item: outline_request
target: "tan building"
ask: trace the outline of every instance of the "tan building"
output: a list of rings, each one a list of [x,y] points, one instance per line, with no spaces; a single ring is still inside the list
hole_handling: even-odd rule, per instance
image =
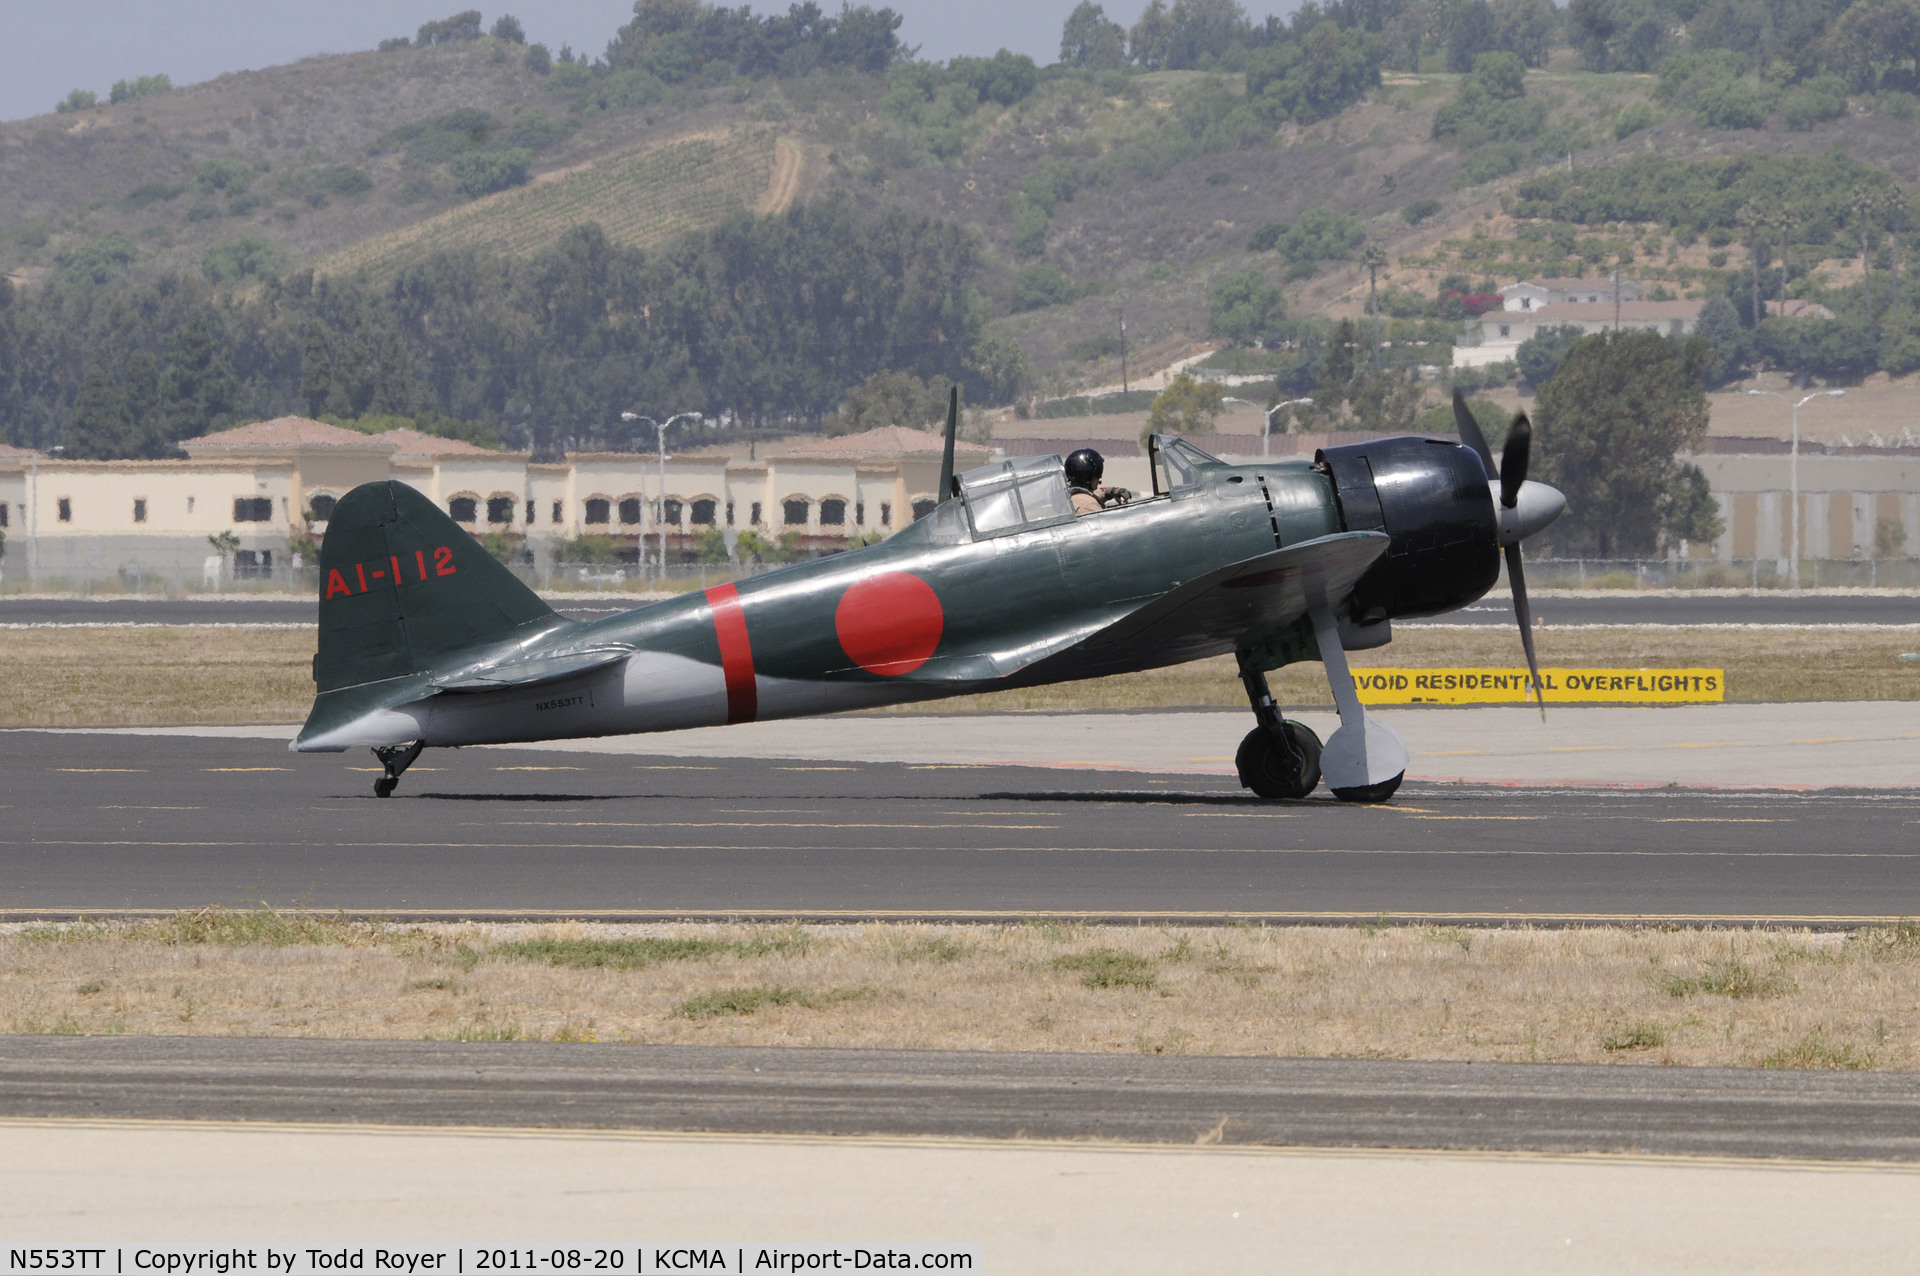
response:
[[[1920,449],[1810,446],[1803,442],[1798,462],[1800,559],[1864,559],[1876,556],[1876,545],[1897,545],[1894,558],[1920,554]],[[1711,551],[1720,561],[1789,559],[1792,555],[1793,468],[1789,443],[1771,439],[1711,438],[1707,450],[1689,459],[1703,470],[1718,501],[1726,531]]]
[[[215,587],[231,575],[284,577],[303,541],[324,536],[335,501],[358,484],[395,477],[417,488],[469,530],[523,536],[537,563],[545,563],[564,541],[597,534],[617,538],[628,557],[657,553],[654,537],[665,530],[670,560],[687,553],[705,528],[756,530],[772,539],[791,532],[806,546],[824,549],[868,533],[892,534],[934,503],[943,438],[934,432],[889,428],[836,439],[810,439],[744,458],[711,446],[667,457],[663,472],[657,454],[574,453],[555,464],[403,429],[371,435],[291,416],[184,441],[185,461],[77,461],[0,447],[0,531],[8,536],[0,579],[39,581],[165,580]],[[961,467],[985,461],[989,450],[963,444],[956,456]],[[224,533],[239,543],[230,559],[213,545]]]

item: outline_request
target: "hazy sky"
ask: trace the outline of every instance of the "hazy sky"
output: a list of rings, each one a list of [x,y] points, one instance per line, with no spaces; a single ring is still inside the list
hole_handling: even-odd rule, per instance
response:
[[[165,72],[178,84],[198,82],[229,71],[274,65],[321,53],[371,48],[384,37],[411,33],[422,23],[461,10],[462,0],[158,0],[61,0],[57,3],[6,0],[8,38],[0,57],[0,120],[45,113],[77,86],[104,95],[117,79]],[[905,18],[900,36],[928,59],[990,53],[1004,46],[1046,63],[1057,57],[1060,27],[1077,0],[889,0]],[[597,55],[631,12],[631,0],[506,0],[481,9],[488,26],[501,11],[519,16],[531,40]],[[1256,21],[1270,12],[1290,13],[1299,0],[1241,0]],[[1115,20],[1130,24],[1146,0],[1108,0],[1107,11]],[[757,11],[783,11],[788,0],[753,4]],[[825,0],[822,9],[837,10],[837,0]]]

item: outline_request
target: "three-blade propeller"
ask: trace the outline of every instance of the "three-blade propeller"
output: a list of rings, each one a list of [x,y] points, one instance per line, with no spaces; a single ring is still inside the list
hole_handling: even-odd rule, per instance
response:
[[[1453,394],[1453,411],[1461,440],[1480,457],[1492,487],[1497,485],[1495,509],[1499,542],[1504,549],[1515,613],[1541,714],[1544,721],[1544,695],[1532,630],[1532,620],[1522,567],[1521,541],[1552,523],[1565,508],[1564,496],[1549,485],[1527,481],[1532,431],[1525,413],[1515,414],[1497,466],[1480,426],[1457,388]]]

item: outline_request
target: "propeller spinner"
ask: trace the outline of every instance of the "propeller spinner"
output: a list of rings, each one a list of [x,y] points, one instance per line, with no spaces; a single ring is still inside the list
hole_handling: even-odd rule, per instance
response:
[[[1452,395],[1457,428],[1463,442],[1483,460],[1495,506],[1498,542],[1504,550],[1515,613],[1541,713],[1544,720],[1544,695],[1532,630],[1532,620],[1522,567],[1521,542],[1549,526],[1565,510],[1565,496],[1550,485],[1527,480],[1533,430],[1524,412],[1515,415],[1497,466],[1490,447],[1458,388]]]

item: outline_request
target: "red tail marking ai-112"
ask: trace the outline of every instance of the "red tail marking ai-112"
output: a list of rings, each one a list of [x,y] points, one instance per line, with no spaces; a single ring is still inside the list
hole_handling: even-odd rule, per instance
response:
[[[396,588],[406,583],[398,556],[390,554],[387,566],[375,567],[369,573],[368,564],[356,563],[353,568],[359,588],[355,589],[339,568],[329,569],[325,600],[341,595],[349,596],[370,592],[370,580],[383,581],[390,578]],[[441,546],[434,549],[434,576],[449,576],[457,573],[450,547]],[[419,581],[425,582],[430,576],[424,550],[415,550],[415,558]]]

